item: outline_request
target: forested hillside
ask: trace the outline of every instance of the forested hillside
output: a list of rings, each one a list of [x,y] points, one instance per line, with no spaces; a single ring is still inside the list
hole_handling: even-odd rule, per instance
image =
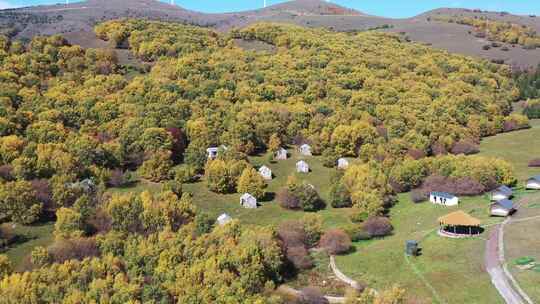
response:
[[[310,143],[315,154],[321,154],[333,164],[338,157],[357,157],[361,163],[346,171],[341,180],[355,209],[366,216],[380,215],[394,192],[417,186],[429,175],[470,176],[485,187],[516,182],[508,165],[485,158],[476,158],[474,162],[442,154],[461,154],[473,151],[481,137],[528,127],[527,117],[510,113],[519,93],[507,66],[497,65],[403,41],[398,35],[370,32],[350,34],[278,24],[259,24],[225,34],[206,29],[176,24],[133,20],[106,22],[96,27],[96,34],[116,47],[129,48],[142,63],[140,68],[120,66],[114,50],[85,49],[67,44],[61,36],[37,37],[27,44],[0,37],[0,221],[29,224],[56,213],[55,245],[32,252],[32,272],[7,276],[0,283],[0,298],[16,299],[20,303],[32,303],[38,300],[73,303],[103,302],[196,303],[270,303],[278,300],[266,295],[283,279],[285,264],[279,238],[271,228],[246,228],[240,223],[212,229],[212,223],[192,205],[190,194],[182,192],[182,185],[205,174],[211,191],[233,192],[243,178],[249,181],[252,167],[245,157],[284,145]],[[150,182],[165,182],[165,190],[158,194],[103,195],[108,187],[121,185],[133,173]],[[207,164],[206,148],[223,144],[229,148],[223,159]],[[414,161],[436,155],[440,161]],[[409,181],[407,173],[418,177],[416,183]],[[392,181],[402,189],[392,189]]]

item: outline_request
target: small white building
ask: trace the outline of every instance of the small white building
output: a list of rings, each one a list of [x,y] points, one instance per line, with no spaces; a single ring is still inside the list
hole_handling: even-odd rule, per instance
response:
[[[455,206],[459,204],[459,198],[455,195],[444,192],[431,192],[430,195],[430,200],[433,204],[437,204],[445,206]]]
[[[266,180],[271,180],[272,178],[272,173],[271,169],[264,165],[260,167],[258,171],[261,176]]]
[[[217,218],[217,221],[218,225],[222,226],[226,224],[231,221],[232,221],[232,219],[228,214],[224,213]]]
[[[348,168],[349,164],[349,161],[347,159],[343,158],[339,158],[337,162],[337,165],[338,169],[344,170]]]
[[[500,216],[505,217],[510,215],[515,211],[514,206],[512,201],[507,199],[502,199],[491,204],[490,207],[490,214],[493,216]]]
[[[540,190],[540,175],[536,175],[538,176],[534,176],[528,179],[526,185],[526,189]]]
[[[222,151],[227,151],[228,149],[228,147],[224,145],[220,145],[219,147],[211,147],[207,148],[207,158],[212,160],[217,158],[217,157],[221,148]]]
[[[299,153],[304,156],[310,156],[312,155],[312,151],[311,146],[307,144],[304,144],[299,147]]]
[[[277,149],[279,150],[275,153],[275,159],[280,160],[285,160],[289,157],[288,156],[287,150],[281,147],[281,148]]]
[[[216,158],[217,158],[219,149],[218,147],[210,147],[206,149],[207,153],[207,158],[212,160]]]
[[[504,185],[503,185],[492,191],[491,190],[490,196],[491,194],[491,201],[498,201],[506,199],[508,199],[512,196],[513,192],[512,189]]]
[[[244,193],[240,198],[240,205],[245,208],[249,208],[251,209],[256,208],[258,207],[257,203],[257,199],[255,197],[248,193]]]
[[[296,168],[297,172],[302,173],[309,173],[309,167],[308,163],[302,160],[296,163]]]

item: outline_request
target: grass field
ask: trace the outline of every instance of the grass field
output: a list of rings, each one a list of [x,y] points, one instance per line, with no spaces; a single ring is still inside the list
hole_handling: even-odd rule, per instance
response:
[[[529,168],[527,165],[530,160],[534,158],[540,158],[540,120],[532,120],[531,123],[532,128],[508,133],[505,133],[483,139],[480,146],[480,155],[499,157],[505,159],[513,164],[516,170],[516,175],[520,180],[524,180],[533,175],[540,174],[540,168]]]
[[[410,291],[411,300],[421,303],[502,303],[495,289],[491,286],[489,278],[483,267],[485,237],[489,231],[489,226],[480,237],[468,239],[449,239],[440,237],[435,233],[438,227],[437,218],[459,208],[481,220],[484,226],[500,221],[487,216],[486,208],[489,203],[482,197],[464,198],[459,207],[451,208],[438,206],[428,203],[415,204],[409,199],[408,194],[401,194],[397,205],[391,209],[390,215],[395,229],[394,234],[383,239],[355,243],[356,253],[336,258],[338,267],[353,278],[364,281],[376,289],[382,289],[396,283]],[[422,256],[404,259],[405,240],[419,240],[422,251]],[[420,275],[416,274],[414,268]],[[425,282],[420,277],[424,278]]]
[[[54,222],[49,222],[47,223],[40,223],[30,226],[20,225],[16,225],[13,232],[17,235],[18,239],[14,244],[10,245],[4,253],[9,257],[16,271],[23,270],[25,259],[35,246],[47,246],[52,243],[53,239],[52,233],[54,229]],[[4,225],[11,225],[11,223],[7,223]]]

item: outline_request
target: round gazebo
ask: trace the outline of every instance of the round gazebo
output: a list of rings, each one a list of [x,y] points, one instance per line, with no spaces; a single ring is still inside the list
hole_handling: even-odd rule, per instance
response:
[[[466,213],[460,210],[443,216],[438,219],[440,224],[439,235],[447,237],[469,237],[479,235],[483,230],[480,226],[481,222],[477,219]]]

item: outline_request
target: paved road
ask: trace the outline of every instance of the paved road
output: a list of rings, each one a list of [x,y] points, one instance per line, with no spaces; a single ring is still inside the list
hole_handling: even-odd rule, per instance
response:
[[[522,304],[527,303],[516,289],[501,264],[501,260],[504,261],[504,255],[503,251],[502,236],[504,224],[500,224],[492,230],[486,243],[485,264],[493,284],[496,288],[507,304]]]

